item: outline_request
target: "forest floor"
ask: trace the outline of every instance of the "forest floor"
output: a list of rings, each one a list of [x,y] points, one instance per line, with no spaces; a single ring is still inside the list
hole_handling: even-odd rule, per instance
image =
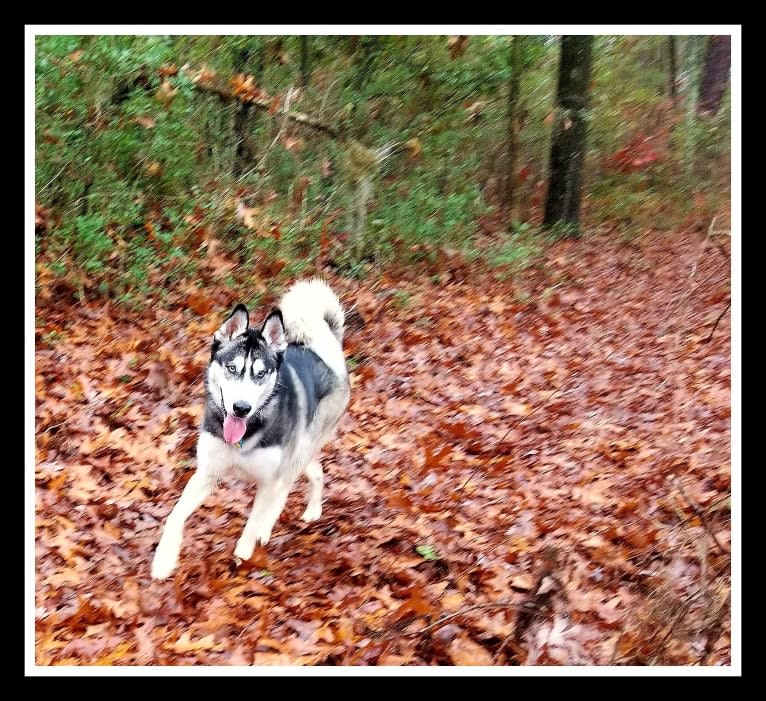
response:
[[[104,303],[66,304],[38,298],[36,340],[36,663],[40,665],[405,665],[570,665],[731,664],[730,585],[730,314],[724,313],[730,293],[730,265],[726,249],[702,244],[705,232],[650,233],[626,243],[612,234],[553,244],[540,267],[520,279],[500,281],[485,272],[458,269],[435,278],[383,276],[361,281],[328,277],[351,313],[345,346],[350,362],[353,394],[348,412],[324,454],[326,482],[323,517],[309,526],[297,519],[304,506],[303,482],[295,487],[269,545],[238,566],[232,553],[252,501],[254,487],[238,483],[219,488],[189,520],[178,570],[169,581],[152,582],[148,570],[163,522],[191,474],[210,337],[235,299],[231,289],[204,287],[208,300],[129,313]]]

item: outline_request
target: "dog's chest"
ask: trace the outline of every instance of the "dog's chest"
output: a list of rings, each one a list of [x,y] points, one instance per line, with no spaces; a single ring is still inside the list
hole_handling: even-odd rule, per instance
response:
[[[273,480],[279,466],[282,455],[282,449],[276,446],[256,449],[247,452],[236,452],[232,449],[231,461],[233,470],[241,478],[261,483]]]

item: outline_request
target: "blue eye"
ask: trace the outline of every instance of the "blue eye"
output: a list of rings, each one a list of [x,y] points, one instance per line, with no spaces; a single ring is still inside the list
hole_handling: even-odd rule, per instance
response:
[[[226,364],[226,369],[229,373],[234,374],[236,374],[237,370],[236,366],[233,364],[228,364],[227,366]]]
[[[266,375],[266,371],[265,369],[260,371],[256,374],[256,378],[258,379],[262,379]]]

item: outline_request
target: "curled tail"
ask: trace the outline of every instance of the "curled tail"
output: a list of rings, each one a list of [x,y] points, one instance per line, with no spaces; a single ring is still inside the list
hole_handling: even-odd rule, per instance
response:
[[[289,342],[302,344],[310,348],[339,376],[345,377],[347,373],[342,348],[345,318],[345,313],[337,296],[323,280],[316,278],[308,280],[302,280],[293,284],[280,300],[279,307],[282,313],[287,338]]]

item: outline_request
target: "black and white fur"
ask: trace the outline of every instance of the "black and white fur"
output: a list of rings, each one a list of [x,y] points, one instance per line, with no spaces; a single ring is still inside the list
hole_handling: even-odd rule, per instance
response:
[[[316,279],[296,282],[281,299],[277,309],[268,316],[260,330],[250,328],[247,309],[240,304],[214,335],[206,378],[206,405],[197,447],[197,467],[167,520],[151,566],[151,576],[156,579],[167,578],[177,566],[186,518],[206,499],[221,478],[237,476],[256,482],[257,492],[251,513],[233,553],[240,560],[250,559],[256,544],[267,544],[295,480],[303,473],[308,479],[308,502],[301,519],[308,522],[321,518],[323,476],[318,454],[344,414],[349,401],[350,387],[342,347],[344,312],[337,297],[323,281]],[[235,444],[224,440],[224,422],[228,414],[246,419],[245,435]]]

